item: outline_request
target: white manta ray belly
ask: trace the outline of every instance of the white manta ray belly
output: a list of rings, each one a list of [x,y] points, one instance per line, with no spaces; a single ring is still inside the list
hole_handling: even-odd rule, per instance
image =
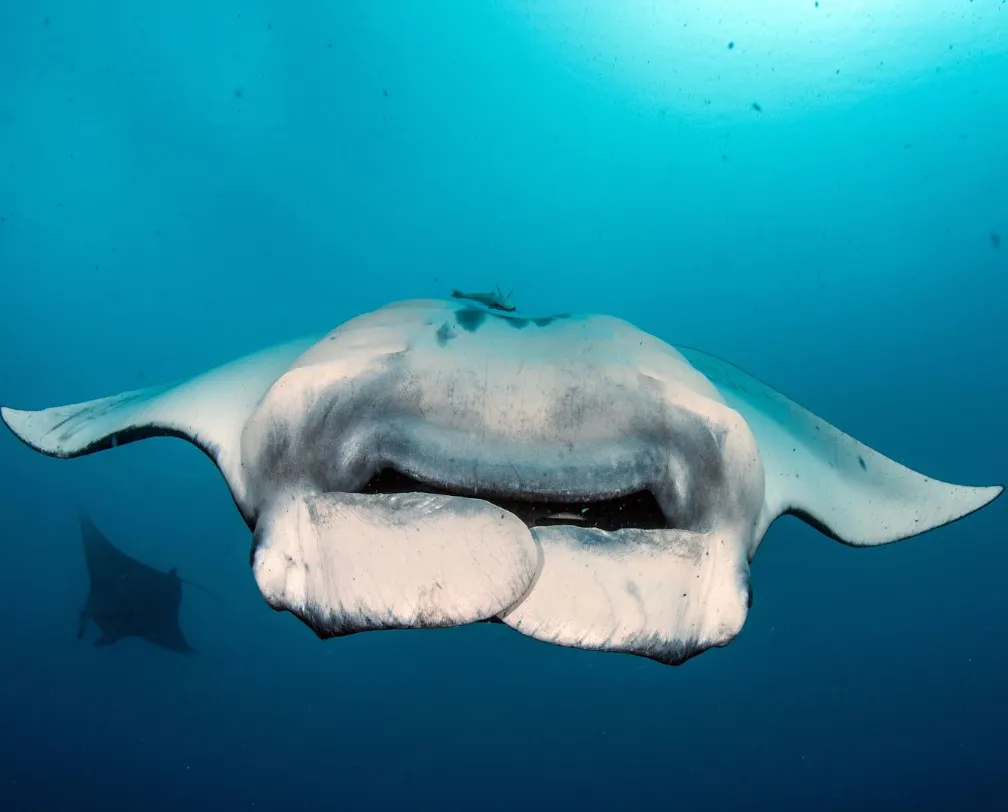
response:
[[[992,501],[1002,490],[953,485],[924,477],[863,445],[740,370],[700,351],[672,347],[618,319],[602,316],[524,317],[446,301],[398,302],[349,321],[328,335],[268,350],[186,382],[38,411],[0,410],[13,433],[42,453],[69,458],[162,433],[188,438],[214,459],[254,537],[251,566],[268,604],[295,614],[322,638],[378,629],[450,626],[492,619],[542,641],[568,646],[633,653],[673,665],[733,639],[743,626],[752,597],[748,566],[772,521],[791,512],[847,544],[867,546],[903,539],[958,519]]]

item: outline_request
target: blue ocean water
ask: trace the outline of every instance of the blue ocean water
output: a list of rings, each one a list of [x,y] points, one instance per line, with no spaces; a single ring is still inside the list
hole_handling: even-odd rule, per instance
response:
[[[700,347],[731,360],[882,453],[931,476],[968,485],[1005,483],[1008,446],[1008,6],[1003,0],[676,2],[526,0],[375,2],[52,2],[0,4],[0,403],[37,409],[183,378],[272,343],[325,330],[389,301],[501,286],[521,309],[615,314],[670,342]],[[964,809],[1002,808],[1008,712],[1004,693],[1008,500],[912,540],[872,549],[845,548],[790,516],[773,525],[752,565],[754,605],[737,640],[674,668],[636,657],[549,647],[494,624],[438,631],[373,633],[323,642],[295,618],[267,607],[249,570],[250,537],[215,467],[193,446],[157,438],[66,462],[34,454],[4,429],[0,434],[0,502],[4,524],[0,587],[0,809],[132,809]],[[135,639],[98,649],[74,637],[88,582],[76,520],[81,506],[130,555],[206,584],[221,600],[186,590],[180,620],[198,655],[184,658]]]

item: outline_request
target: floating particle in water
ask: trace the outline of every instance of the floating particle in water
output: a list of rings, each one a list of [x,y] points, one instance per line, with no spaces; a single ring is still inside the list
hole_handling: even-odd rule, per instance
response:
[[[727,46],[729,50],[734,49],[735,45],[733,41],[730,41]]]
[[[1001,239],[1000,235],[996,232],[990,232],[990,238],[993,248],[999,248],[1001,243]]]
[[[762,108],[760,104],[758,102],[754,102],[752,105],[752,109],[756,111],[757,112],[762,112]]]

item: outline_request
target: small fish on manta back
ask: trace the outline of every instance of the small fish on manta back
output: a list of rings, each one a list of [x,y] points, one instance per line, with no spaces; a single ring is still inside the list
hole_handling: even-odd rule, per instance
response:
[[[490,308],[507,312],[514,312],[517,308],[509,301],[513,290],[506,296],[503,295],[499,285],[496,290],[492,292],[486,293],[472,292],[474,293],[465,293],[456,289],[452,291],[452,298],[465,299],[477,302]]]

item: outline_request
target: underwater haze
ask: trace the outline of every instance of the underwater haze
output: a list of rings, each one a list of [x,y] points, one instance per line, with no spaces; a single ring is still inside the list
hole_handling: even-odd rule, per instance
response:
[[[0,3],[0,403],[30,410],[183,379],[262,347],[331,328],[392,301],[500,288],[520,310],[618,315],[667,342],[700,348],[730,360],[881,453],[937,479],[971,485],[1003,484],[1008,478],[1008,10],[1005,0],[692,0],[435,0],[84,2]],[[8,810],[127,809],[895,810],[1004,808],[1007,745],[1008,499],[911,540],[866,550],[840,545],[792,516],[773,524],[752,564],[753,606],[737,639],[674,668],[638,657],[545,645],[496,623],[427,631],[385,631],[322,641],[295,617],[267,606],[249,567],[251,536],[215,467],[193,445],[163,437],[64,462],[37,454],[0,429],[0,504],[4,520],[0,605],[0,808]],[[78,523],[81,508],[128,555],[208,587],[183,592],[180,623],[196,654],[187,657],[133,637],[102,648],[75,637],[89,583]]]

